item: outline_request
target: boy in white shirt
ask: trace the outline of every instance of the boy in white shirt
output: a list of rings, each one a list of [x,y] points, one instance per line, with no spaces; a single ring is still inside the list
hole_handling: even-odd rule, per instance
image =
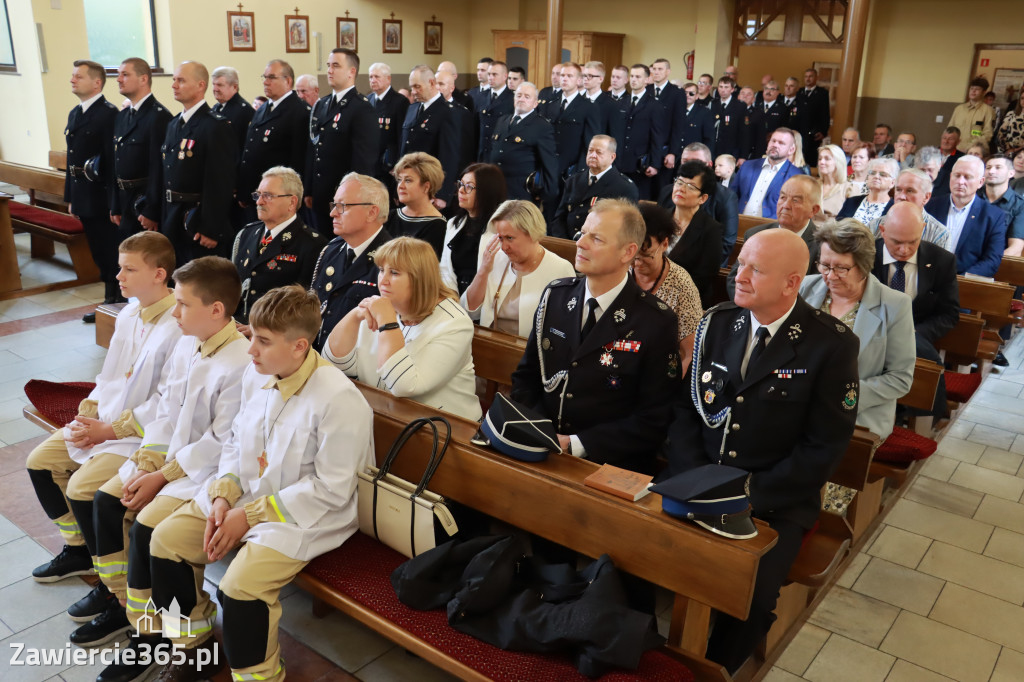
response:
[[[176,270],[173,315],[183,333],[168,361],[168,379],[158,405],[155,420],[144,425],[143,445],[94,496],[94,515],[98,556],[97,568],[102,582],[76,607],[93,598],[102,610],[94,619],[71,634],[70,641],[83,647],[106,643],[134,625],[141,632],[130,642],[133,649],[148,643],[152,650],[161,640],[136,624],[149,597],[149,537],[155,525],[196,493],[205,481],[216,473],[222,447],[239,407],[242,375],[249,363],[248,342],[237,330],[231,315],[240,300],[241,284],[235,266],[227,259],[211,256],[196,259]],[[100,679],[137,679],[147,672],[150,665],[122,665],[115,663],[102,673]],[[129,584],[143,588],[126,613]]]
[[[153,602],[158,613],[177,604],[183,617],[175,622],[163,621],[162,631],[184,655],[185,663],[173,662],[160,679],[197,680],[209,672],[198,669],[197,660],[212,660],[212,631],[217,608],[203,588],[204,565],[218,560],[243,542],[222,580],[216,596],[223,609],[224,650],[235,680],[283,680],[285,676],[277,635],[281,609],[278,593],[310,560],[342,544],[358,527],[356,496],[357,474],[373,461],[372,410],[353,383],[311,348],[320,326],[319,299],[296,285],[272,290],[256,303],[250,315],[252,364],[243,377],[241,406],[221,456],[218,475],[190,502],[180,507],[154,529],[150,545]]]
[[[141,424],[154,418],[167,359],[181,333],[170,311],[175,299],[166,284],[175,265],[174,247],[163,233],[145,231],[125,239],[119,246],[117,281],[122,295],[132,299],[117,316],[110,346],[94,388],[87,399],[82,401],[76,419],[35,448],[28,456],[26,464],[32,484],[44,510],[60,531],[66,546],[52,561],[34,569],[32,575],[39,582],[54,582],[70,576],[92,574],[95,543],[92,508],[94,494],[141,444]]]

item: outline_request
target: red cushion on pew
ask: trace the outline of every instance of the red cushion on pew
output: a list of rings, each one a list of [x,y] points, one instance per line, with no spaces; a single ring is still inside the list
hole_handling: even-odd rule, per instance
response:
[[[80,220],[73,216],[32,206],[24,203],[11,201],[9,206],[12,219],[41,225],[66,234],[78,234],[84,232],[84,228]]]
[[[937,442],[908,429],[896,426],[892,432],[875,452],[874,459],[878,461],[896,463],[903,463],[926,458],[933,454],[937,448]]]
[[[74,419],[77,414],[81,401],[87,398],[96,384],[88,382],[70,382],[60,383],[41,380],[30,380],[24,387],[25,392],[31,403],[44,417],[62,427]]]
[[[1011,313],[1017,313],[1024,312],[1024,301],[1017,299],[1011,300],[1010,309]]]
[[[980,385],[982,378],[981,373],[962,373],[948,370],[944,372],[947,395],[947,399],[960,403],[965,403],[969,400]]]
[[[356,532],[344,545],[311,561],[303,571],[332,588],[341,592],[440,651],[493,680],[589,680],[580,674],[565,656],[543,655],[502,650],[451,628],[444,610],[416,611],[399,602],[390,582],[390,574],[407,558],[366,535]],[[695,678],[684,664],[657,650],[645,652],[637,671],[614,671],[599,678],[606,681],[647,680],[689,682]]]

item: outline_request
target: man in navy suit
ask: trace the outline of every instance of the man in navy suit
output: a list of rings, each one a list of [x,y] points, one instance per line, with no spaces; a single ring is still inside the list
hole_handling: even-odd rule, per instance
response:
[[[755,160],[760,159],[767,152],[767,143],[771,134],[780,127],[785,125],[789,117],[789,111],[779,97],[779,88],[776,82],[772,80],[765,84],[762,96],[761,103],[756,103],[751,118],[751,123],[749,128],[750,136],[744,148],[745,158]]]
[[[489,99],[478,99],[479,140],[478,145],[478,156],[481,161],[485,161],[489,155],[495,126],[499,119],[505,116],[511,116],[514,108],[512,91],[507,87],[508,67],[504,62],[494,61],[488,67],[488,81],[490,85]]]
[[[525,81],[516,91],[513,115],[504,117],[498,121],[493,134],[490,156],[487,161],[500,167],[505,177],[509,199],[533,200],[537,198],[549,200],[558,196],[558,165],[553,126],[536,111],[538,104],[536,85]],[[533,179],[527,187],[531,175]]]
[[[667,169],[674,169],[681,165],[680,156],[684,148],[693,143],[701,143],[711,150],[715,144],[715,133],[714,120],[709,110],[696,104],[698,90],[695,83],[686,83],[679,93],[678,105],[673,118],[670,122],[670,131],[667,151],[663,163]]]
[[[799,100],[804,105],[805,113],[803,135],[803,152],[809,166],[817,166],[817,150],[824,136],[828,135],[831,122],[831,116],[828,90],[817,86],[817,72],[815,68],[810,68],[805,71],[804,81],[805,87],[800,94]]]
[[[959,298],[955,256],[943,248],[922,239],[925,223],[923,209],[908,200],[894,204],[888,213],[886,222],[878,228],[881,236],[876,242],[876,255],[872,272],[879,281],[911,297],[917,356],[942,364],[942,360],[935,346],[936,342],[959,322]],[[941,377],[934,404],[933,414],[940,415],[945,412],[946,396],[944,381]]]
[[[628,101],[626,105],[624,143],[620,149],[616,165],[621,171],[632,179],[638,188],[640,199],[649,199],[653,198],[653,179],[657,174],[662,162],[664,148],[669,130],[665,110],[646,89],[646,80],[650,74],[649,66],[636,64],[630,68]]]
[[[1004,212],[976,194],[983,185],[985,170],[983,161],[975,156],[965,155],[958,159],[953,166],[949,182],[950,195],[933,197],[925,207],[926,211],[945,224],[949,232],[949,245],[956,256],[958,274],[972,274],[993,278],[1000,265],[1006,244],[1005,236],[1007,220]]]
[[[444,172],[444,182],[433,202],[442,210],[454,195],[454,183],[458,179],[461,141],[461,137],[457,125],[457,118],[450,104],[444,100],[438,88],[435,74],[428,66],[420,65],[412,70],[409,79],[410,90],[417,102],[409,107],[403,124],[399,158],[411,152],[424,152],[438,159]]]
[[[716,155],[729,154],[737,158],[744,158],[741,148],[741,128],[746,115],[747,106],[735,95],[736,83],[727,77],[723,77],[719,79],[717,91],[720,97],[713,102],[710,109],[716,128],[716,136],[715,151]]]
[[[755,160],[739,167],[735,181],[738,189],[740,210],[743,214],[773,219],[777,217],[776,208],[781,187],[791,176],[804,174],[802,170],[795,167],[787,159],[796,146],[793,131],[788,128],[780,127],[773,132],[768,142],[766,156],[762,163]]]

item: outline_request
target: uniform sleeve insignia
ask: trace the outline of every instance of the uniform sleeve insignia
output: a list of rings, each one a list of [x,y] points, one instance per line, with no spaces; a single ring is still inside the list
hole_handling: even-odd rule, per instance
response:
[[[626,318],[626,313],[624,309],[620,308],[613,313],[613,317],[616,323],[621,324]]]
[[[856,388],[850,388],[845,395],[843,399],[843,408],[846,410],[852,410],[856,408],[857,402],[857,392]]]
[[[292,234],[290,232],[286,232],[281,235],[282,242],[283,241],[284,242],[288,241],[292,238]]]

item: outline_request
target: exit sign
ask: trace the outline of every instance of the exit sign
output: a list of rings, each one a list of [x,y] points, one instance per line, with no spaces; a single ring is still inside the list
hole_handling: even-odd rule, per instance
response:
[[[989,66],[989,61],[991,61],[987,58],[984,58],[980,60],[980,66],[985,67]]]

